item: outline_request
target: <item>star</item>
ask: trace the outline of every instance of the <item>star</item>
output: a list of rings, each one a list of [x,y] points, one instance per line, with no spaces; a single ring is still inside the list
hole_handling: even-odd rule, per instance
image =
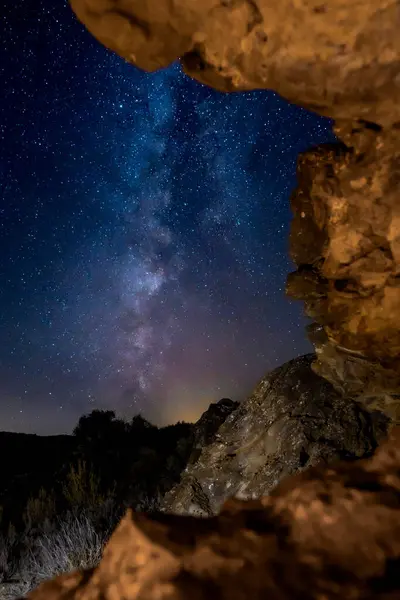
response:
[[[189,79],[178,62],[155,73],[143,73],[98,44],[75,18],[67,3],[39,2],[34,16],[9,0],[2,7],[1,35],[0,166],[1,170],[0,237],[0,334],[0,417],[3,429],[44,433],[70,433],[81,415],[91,411],[94,405],[129,417],[138,413],[158,425],[200,416],[210,402],[224,396],[241,401],[267,371],[312,348],[305,337],[301,304],[290,302],[284,295],[286,275],[293,269],[287,252],[290,217],[289,196],[295,184],[296,155],[315,144],[334,140],[331,122],[291,105],[270,91],[223,94]]]

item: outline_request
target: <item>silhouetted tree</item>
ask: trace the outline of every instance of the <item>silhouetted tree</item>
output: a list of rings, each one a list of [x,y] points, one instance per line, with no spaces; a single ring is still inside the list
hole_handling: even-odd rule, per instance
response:
[[[116,418],[115,412],[112,410],[102,410],[96,409],[87,415],[81,416],[76,427],[74,428],[73,433],[82,443],[86,444],[109,441],[114,438],[119,434],[125,434],[127,429],[126,422]]]

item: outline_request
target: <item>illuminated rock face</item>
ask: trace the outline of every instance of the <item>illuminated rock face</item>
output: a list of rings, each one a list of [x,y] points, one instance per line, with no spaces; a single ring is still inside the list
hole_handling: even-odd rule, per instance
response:
[[[150,71],[166,66],[180,57],[187,73],[201,82],[223,91],[269,88],[275,90],[290,101],[334,118],[360,118],[388,126],[400,120],[400,90],[399,63],[400,41],[398,30],[400,9],[396,0],[278,0],[173,0],[71,0],[72,7],[78,17],[99,41],[139,67]]]
[[[250,397],[241,403],[240,407],[230,414],[218,431],[213,442],[205,447],[196,463],[190,464],[182,474],[180,482],[166,496],[163,507],[165,511],[186,515],[209,516],[217,514],[228,497],[237,496],[243,499],[254,499],[270,493],[282,479],[294,473],[319,464],[331,463],[344,458],[355,459],[370,455],[386,434],[388,419],[378,412],[370,413],[362,409],[359,405],[338,393],[327,381],[314,373],[310,368],[315,356],[310,354],[293,360],[278,368],[263,378]]]
[[[289,295],[303,300],[307,314],[319,324],[310,328],[310,337],[316,347],[318,359],[314,365],[316,372],[329,380],[341,392],[362,402],[365,406],[386,411],[395,421],[400,422],[399,398],[400,382],[400,144],[398,127],[384,129],[370,123],[339,121],[335,128],[338,137],[343,143],[318,147],[300,156],[298,162],[298,185],[291,200],[294,215],[291,232],[291,255],[298,267],[297,271],[289,276],[287,288]]]
[[[334,467],[314,467],[287,479],[267,497],[247,502],[232,500],[225,504],[219,516],[206,519],[163,514],[152,518],[129,512],[117,528],[106,548],[102,562],[96,570],[61,576],[43,584],[30,595],[31,600],[75,599],[83,600],[118,599],[141,600],[260,600],[266,598],[277,600],[307,599],[312,600],[397,600],[400,596],[400,428],[394,428],[389,442],[381,446],[372,459],[339,464]]]

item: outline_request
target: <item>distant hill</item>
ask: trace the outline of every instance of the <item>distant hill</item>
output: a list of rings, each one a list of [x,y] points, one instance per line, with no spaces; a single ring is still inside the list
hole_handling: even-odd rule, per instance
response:
[[[66,509],[65,482],[72,469],[77,469],[79,464],[84,464],[88,476],[99,480],[99,494],[107,496],[109,490],[114,489],[114,498],[118,505],[133,506],[142,509],[165,494],[178,480],[187,463],[196,460],[202,448],[213,440],[218,429],[230,413],[239,405],[226,398],[208,408],[196,424],[179,423],[158,429],[138,415],[129,423],[116,419],[113,411],[93,411],[88,415],[82,416],[72,435],[42,436],[31,434],[0,432],[1,475],[0,480],[0,527],[6,530],[10,521],[18,528],[24,527],[24,512],[28,501],[38,498],[41,489],[54,495],[57,511]],[[83,485],[89,485],[86,478]]]
[[[69,463],[77,444],[73,436],[64,435],[44,437],[32,434],[0,432],[1,475],[0,480],[0,504],[3,516],[3,525],[15,514],[21,515],[28,498],[36,495],[41,487],[49,488],[53,487],[55,479],[63,467]]]
[[[0,455],[2,459],[0,485],[0,493],[8,478],[18,476],[22,476],[28,473],[37,472],[51,472],[58,466],[68,459],[72,451],[76,446],[76,441],[74,437],[69,435],[42,436],[31,434],[4,432],[0,432]]]

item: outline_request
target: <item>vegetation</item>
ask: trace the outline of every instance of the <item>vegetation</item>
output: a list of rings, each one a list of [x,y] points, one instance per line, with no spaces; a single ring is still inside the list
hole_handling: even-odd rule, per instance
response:
[[[69,505],[73,508],[79,510],[86,508],[91,510],[105,502],[106,498],[101,491],[101,485],[100,476],[96,475],[92,470],[88,468],[87,464],[84,460],[80,459],[76,466],[71,465],[70,470],[67,474],[66,481],[62,487],[62,491],[65,498]]]
[[[129,423],[116,418],[114,411],[95,411],[81,417],[73,433],[73,445],[63,438],[60,464],[55,463],[54,454],[47,462],[48,447],[39,454],[40,461],[33,461],[34,444],[42,444],[42,440],[26,439],[30,446],[30,472],[24,472],[21,450],[14,470],[10,467],[5,481],[0,482],[0,600],[22,596],[44,580],[73,569],[95,567],[99,562],[106,542],[128,506],[140,511],[157,511],[164,494],[178,481],[193,448],[193,425],[182,423],[159,429],[140,416],[134,417]]]
[[[104,515],[85,510],[77,514],[70,512],[65,515],[63,519],[57,519],[52,522],[47,520],[41,527],[34,530],[27,529],[19,535],[13,530],[6,535],[0,536],[0,598],[5,599],[18,597],[26,594],[44,580],[78,568],[91,568],[97,566],[100,561],[104,547],[118,521],[122,515],[110,510],[107,520]]]
[[[43,580],[77,568],[93,568],[99,563],[105,544],[128,507],[145,512],[157,511],[165,494],[179,479],[183,470],[197,455],[199,449],[209,442],[226,416],[226,410],[214,410],[205,414],[196,425],[180,423],[159,429],[138,415],[129,422],[118,419],[113,411],[95,410],[79,419],[72,436],[55,436],[44,438],[32,435],[0,432],[0,454],[7,457],[0,482],[0,600],[11,600],[25,595]]]

